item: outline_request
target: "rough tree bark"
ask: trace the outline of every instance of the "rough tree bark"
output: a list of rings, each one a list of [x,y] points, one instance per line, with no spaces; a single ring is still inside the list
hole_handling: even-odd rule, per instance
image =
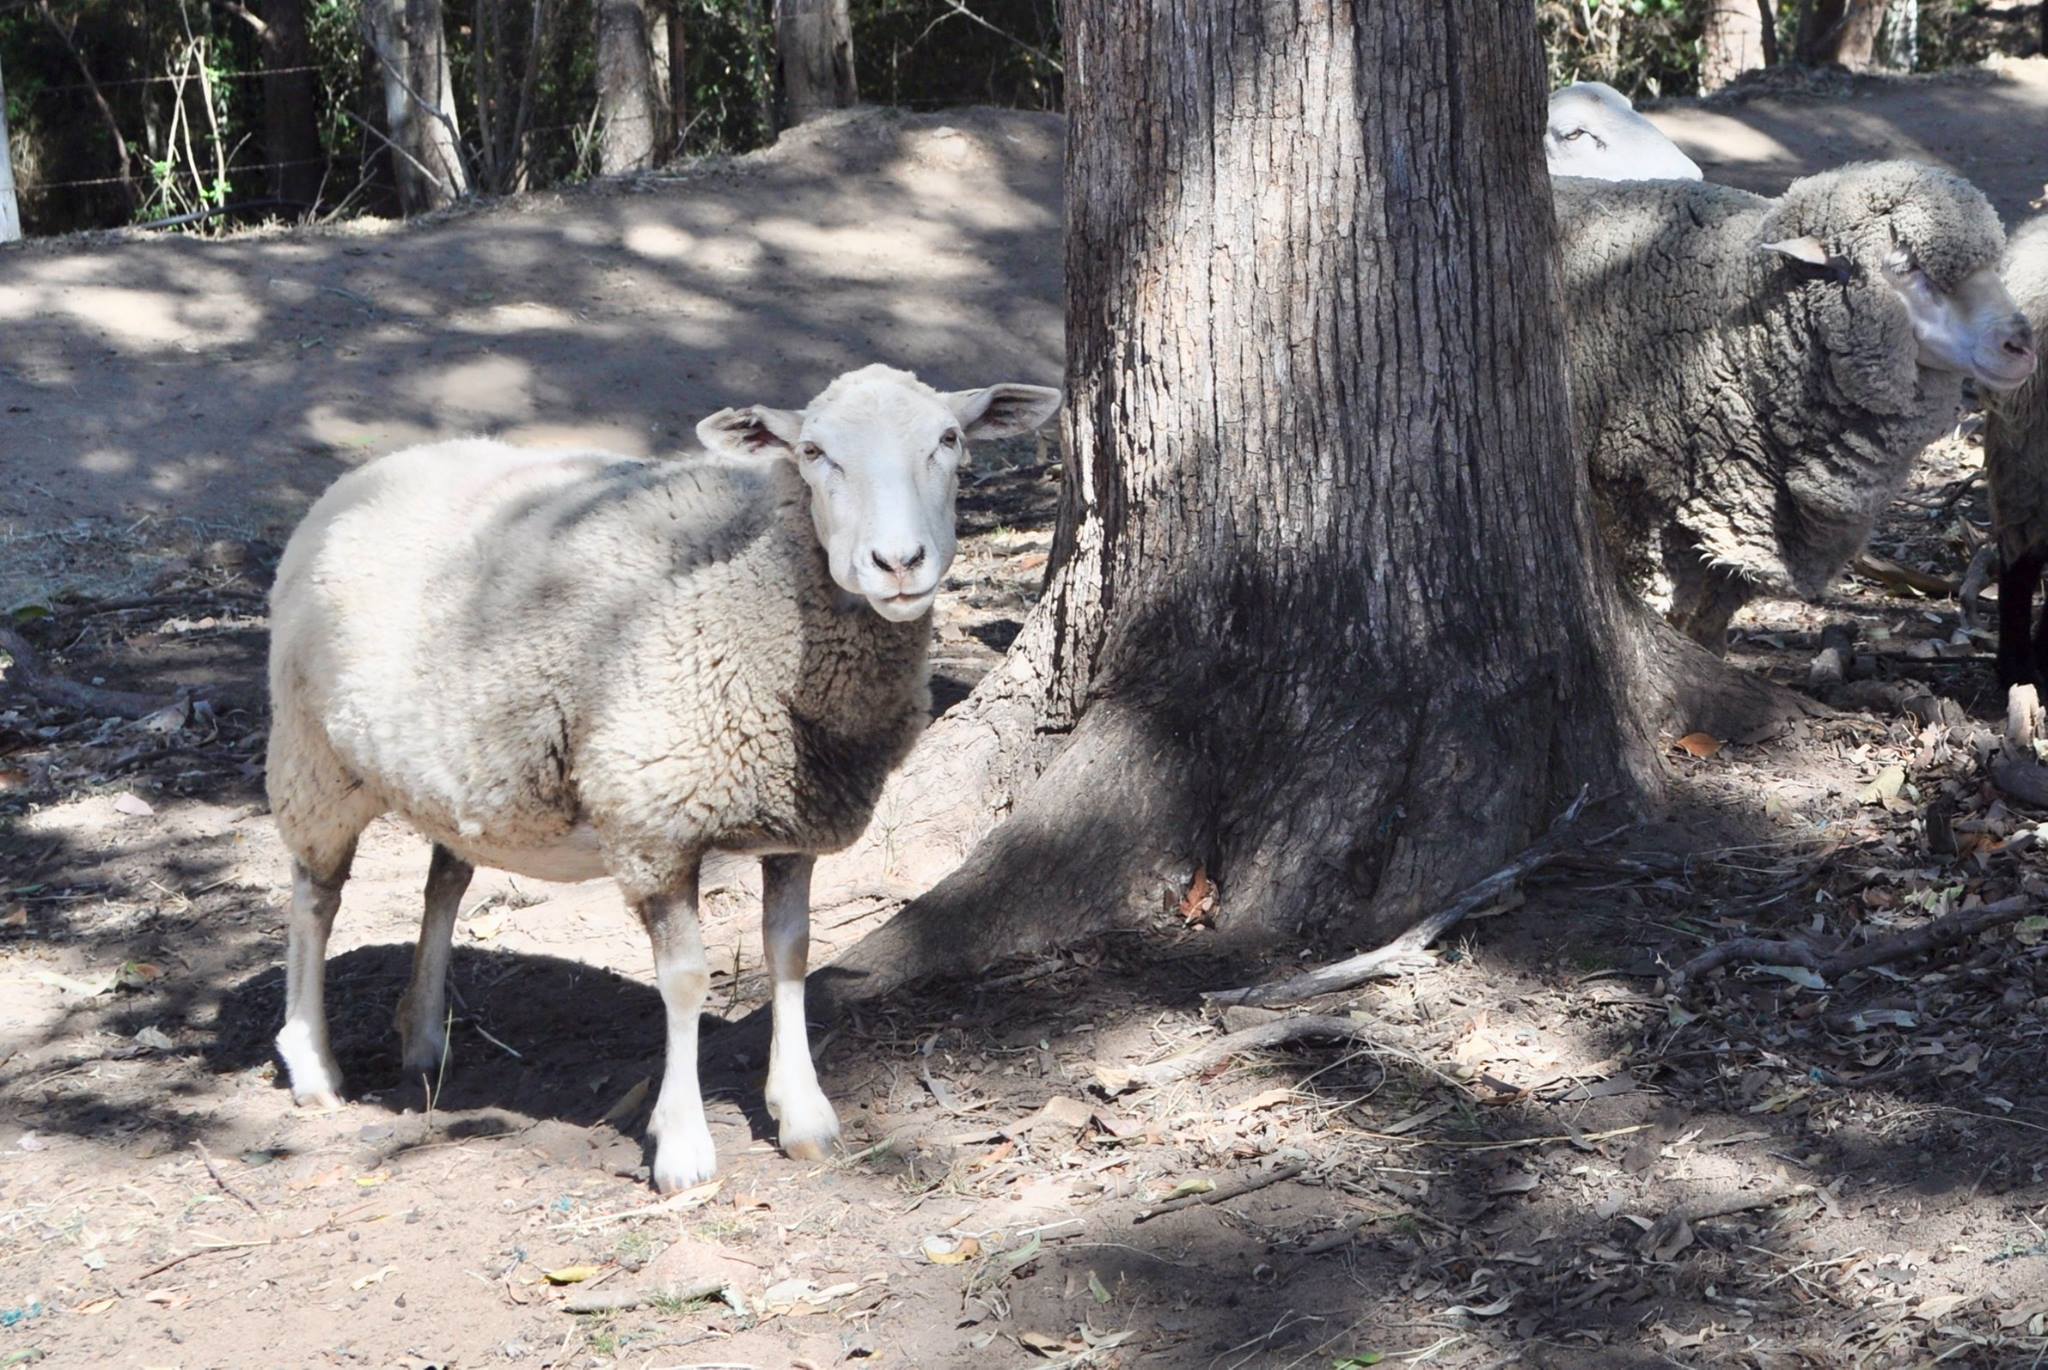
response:
[[[1727,86],[1746,71],[1760,69],[1768,64],[1766,13],[1761,0],[1708,0],[1704,29],[1700,81],[1702,90],[1709,93]]]
[[[774,0],[774,19],[784,126],[794,126],[829,111],[854,105],[858,97],[848,0]]]
[[[319,94],[306,20],[305,0],[262,0],[259,40],[265,72],[263,80],[265,161],[277,164],[270,171],[270,192],[275,198],[311,208],[318,200],[325,175],[316,111]]]
[[[1532,838],[1578,785],[1645,800],[1661,785],[1650,737],[1704,661],[1623,600],[1597,551],[1569,429],[1552,216],[1539,140],[1545,81],[1531,7],[1388,0],[1305,7],[1278,0],[1115,6],[1068,0],[1066,490],[1047,593],[1004,663],[915,755],[870,830],[887,850],[936,835],[932,809],[1009,811],[955,870],[819,978],[840,999],[1155,917],[1201,867],[1220,886],[1219,935],[1249,947],[1316,936],[1380,942]]]
[[[22,236],[11,158],[6,110],[4,77],[0,77],[0,243],[15,241]]]
[[[656,149],[657,106],[645,0],[597,0],[595,11],[597,75],[600,114],[598,140],[599,170],[606,175],[647,169],[653,163]]]
[[[461,157],[446,43],[442,0],[365,0],[361,11],[365,44],[377,69],[384,98],[383,135],[389,139],[390,159],[403,212],[409,215],[443,206],[469,193],[469,182]]]
[[[688,35],[680,0],[666,0],[666,43],[668,78],[667,88],[673,156],[682,156],[689,123],[689,98],[687,69]]]
[[[1809,65],[1839,64],[1853,71],[1867,70],[1874,62],[1878,35],[1884,20],[1888,0],[1809,0],[1801,16],[1798,44],[1800,60]]]

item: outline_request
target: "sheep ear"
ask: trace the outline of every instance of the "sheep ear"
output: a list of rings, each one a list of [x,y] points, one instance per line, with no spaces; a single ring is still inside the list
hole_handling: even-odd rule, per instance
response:
[[[802,417],[799,413],[756,405],[743,408],[727,408],[706,418],[695,427],[698,440],[707,450],[732,455],[786,454],[795,444],[801,435]]]
[[[1809,235],[1800,237],[1761,244],[1761,251],[1780,254],[1796,262],[1815,267],[1828,267],[1831,257],[1824,243],[1816,237]]]
[[[995,438],[1027,433],[1041,426],[1057,413],[1063,398],[1058,389],[1023,384],[1005,383],[974,390],[943,393],[939,398],[951,408],[969,439]]]
[[[1824,243],[1815,236],[1807,236],[1764,243],[1759,250],[1781,255],[1810,278],[1827,279],[1843,282],[1851,278],[1847,259],[1830,253]]]

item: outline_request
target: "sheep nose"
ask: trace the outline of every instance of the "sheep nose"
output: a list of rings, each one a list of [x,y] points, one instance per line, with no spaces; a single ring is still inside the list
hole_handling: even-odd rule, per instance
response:
[[[921,546],[908,553],[892,558],[885,557],[879,550],[871,552],[871,559],[878,569],[886,573],[898,575],[908,573],[923,564],[927,554],[925,548]]]

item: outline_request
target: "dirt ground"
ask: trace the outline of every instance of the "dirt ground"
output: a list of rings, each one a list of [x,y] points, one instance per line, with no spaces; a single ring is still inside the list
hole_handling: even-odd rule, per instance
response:
[[[548,887],[480,871],[458,934],[454,1047],[444,1079],[400,1080],[391,1015],[406,975],[427,849],[395,825],[366,836],[337,931],[328,1001],[354,1098],[334,1114],[293,1108],[268,1045],[281,1014],[283,863],[261,802],[263,586],[291,519],[343,468],[422,437],[465,431],[660,453],[725,403],[797,403],[844,366],[886,357],[950,386],[1061,375],[1059,123],[1044,116],[958,111],[831,120],[753,158],[452,214],[433,223],[192,241],[111,235],[0,252],[0,609],[66,674],[182,702],[140,724],[0,695],[0,1366],[1248,1366],[2028,1365],[2048,1355],[2047,919],[2028,918],[1936,955],[1820,979],[1790,963],[1671,982],[1688,956],[1742,934],[1802,937],[1823,948],[2048,890],[2047,818],[1989,784],[1979,743],[2001,717],[1982,635],[1890,573],[1849,579],[1827,605],[1758,603],[1739,621],[1738,661],[1803,689],[1824,626],[1857,628],[1846,681],[1814,688],[1833,709],[1768,737],[1692,739],[1672,749],[1674,815],[1576,848],[1471,922],[1428,970],[1323,1002],[1318,1012],[1366,1014],[1371,1040],[1239,1054],[1174,1082],[1129,1075],[1259,1016],[1206,1010],[1199,993],[1270,974],[1212,952],[1198,890],[1160,928],[870,1008],[816,1034],[822,1077],[848,1127],[846,1154],[822,1166],[780,1158],[760,1102],[762,969],[748,871],[723,865],[707,881],[706,936],[721,971],[704,1057],[720,1180],[665,1202],[647,1187],[642,1135],[663,1039],[645,943],[608,886]],[[2016,217],[2047,180],[2048,61],[1942,78],[1810,85],[1657,112],[1712,176],[1766,188],[1845,157],[1898,150],[1953,163]],[[958,700],[1008,643],[1038,588],[1057,488],[1056,454],[1027,441],[978,454],[959,566],[941,608],[938,704]],[[1986,520],[1967,432],[1931,451],[1874,550],[1935,577],[1959,578]],[[842,897],[816,915],[821,962],[888,915],[890,900]]]

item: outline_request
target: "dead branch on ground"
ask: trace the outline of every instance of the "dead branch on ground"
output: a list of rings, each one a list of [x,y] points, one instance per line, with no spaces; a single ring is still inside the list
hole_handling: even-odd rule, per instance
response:
[[[2034,900],[2017,895],[1969,911],[1952,914],[1914,930],[1872,940],[1859,947],[1828,953],[1803,940],[1753,937],[1738,938],[1703,951],[1680,967],[1670,978],[1670,992],[1680,993],[1686,984],[1708,972],[1732,964],[1794,965],[1812,970],[1827,980],[1854,970],[1904,960],[1968,938],[1996,926],[2016,921],[2038,906]]]
[[[93,715],[140,719],[169,706],[173,700],[79,683],[51,672],[25,640],[10,628],[0,625],[0,652],[13,659],[4,679],[6,683],[40,702]]]

